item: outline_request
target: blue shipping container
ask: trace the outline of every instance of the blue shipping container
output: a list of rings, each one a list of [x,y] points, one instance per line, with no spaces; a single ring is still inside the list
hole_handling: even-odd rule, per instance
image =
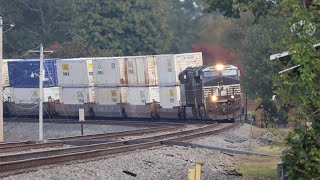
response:
[[[39,73],[40,63],[39,59],[28,59],[26,60],[8,61],[8,62],[9,85],[12,87],[21,88],[39,88]],[[53,87],[58,86],[57,70],[56,65],[56,60],[58,59],[45,59],[44,62],[44,76],[43,81],[44,87]]]

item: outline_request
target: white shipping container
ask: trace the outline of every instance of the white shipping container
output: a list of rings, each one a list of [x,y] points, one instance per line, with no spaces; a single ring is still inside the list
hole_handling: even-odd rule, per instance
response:
[[[4,100],[7,101],[14,102],[18,104],[38,104],[39,100],[39,88],[18,88],[8,87],[3,90]],[[44,93],[43,102],[48,102],[48,99],[50,95],[53,100],[57,100],[60,99],[59,96],[59,88],[57,87],[54,87],[50,88],[45,88],[43,89]]]
[[[44,102],[47,102],[49,98],[50,96],[52,100],[52,101],[59,100],[60,100],[60,96],[59,87],[52,87],[48,88],[44,88]]]
[[[198,52],[196,53],[174,54],[162,55],[158,55],[156,56],[157,62],[156,60],[158,74],[159,84],[161,86],[171,86],[180,85],[180,82],[178,77],[180,73],[188,67],[194,67],[201,66],[203,65],[202,52]]]
[[[104,87],[96,87],[95,90],[95,102],[102,105],[115,105],[122,102],[122,103],[126,103],[127,101],[127,88],[125,87],[116,87],[112,88]]]
[[[159,87],[128,87],[127,90],[127,103],[131,105],[145,105],[152,102],[154,100],[158,102],[160,102],[159,93]]]
[[[92,63],[93,65],[93,77],[94,85],[97,86],[123,86],[127,85],[127,81],[126,74],[127,74],[126,69],[125,59],[120,57],[118,58],[97,58],[93,59]]]
[[[131,86],[153,86],[158,85],[157,69],[155,56],[135,56],[131,57],[127,57],[127,62],[126,60],[127,68],[127,73],[128,85]]]
[[[88,66],[90,66],[90,63],[86,63],[88,59],[79,58],[77,59],[65,59],[57,60],[58,83],[60,87],[76,87],[89,86],[89,75]],[[91,69],[92,67],[92,62],[91,64]]]
[[[66,88],[60,87],[60,102],[62,102],[64,104],[82,104],[86,103],[93,102],[95,97],[94,92],[94,88],[85,88],[87,87],[79,88]]]
[[[180,90],[180,86],[173,86],[171,87],[161,87],[159,88],[160,100],[160,106],[163,108],[171,108],[180,106],[181,100]]]

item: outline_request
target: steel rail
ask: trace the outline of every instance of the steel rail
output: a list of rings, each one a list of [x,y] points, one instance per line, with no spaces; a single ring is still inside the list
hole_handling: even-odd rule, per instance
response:
[[[89,149],[89,151],[84,151],[80,152],[63,154],[46,156],[37,158],[31,157],[28,159],[22,159],[4,162],[0,163],[0,172],[5,172],[22,169],[26,169],[38,166],[54,164],[58,163],[84,159],[116,154],[121,153],[132,151],[140,149],[144,149],[162,145],[163,140],[156,140],[156,141],[140,143],[136,144],[128,145],[122,145],[118,142],[120,146],[116,147],[112,147],[100,149]],[[241,123],[235,123],[231,125],[223,128],[217,129],[210,127],[214,129],[201,128],[200,132],[192,131],[189,135],[188,133],[182,136],[174,138],[166,139],[164,140],[173,140],[182,139],[189,140],[187,139],[197,138],[205,135],[216,134],[238,127]],[[94,148],[97,145],[93,145]]]
[[[198,131],[201,131],[214,128],[218,126],[217,124],[215,125],[201,127],[193,130],[188,130],[180,132],[172,133],[150,137],[124,141],[111,142],[88,145],[78,147],[74,147],[59,149],[37,152],[31,152],[9,155],[0,156],[0,162],[11,161],[12,161],[29,158],[36,158],[45,156],[49,156],[62,154],[69,153],[74,153],[84,151],[88,151],[94,149],[102,149],[114,147],[140,143],[155,140],[163,140],[167,138],[174,137],[181,135],[194,133]]]
[[[111,133],[101,134],[88,135],[84,136],[73,136],[61,138],[51,139],[46,143],[32,144],[27,144],[30,142],[24,141],[26,142],[22,142],[4,143],[0,144],[0,153],[9,152],[19,151],[23,151],[32,149],[47,148],[45,147],[64,146],[63,141],[74,140],[89,140],[98,139],[105,138],[103,139],[121,137],[135,135],[140,135],[153,133],[157,132],[166,131],[178,130],[184,128],[185,128],[185,126],[175,127],[167,127],[163,126],[161,127],[156,127],[144,129],[129,131],[124,131]]]
[[[21,142],[8,142],[0,143],[0,148],[9,147],[20,145],[28,144],[27,143],[27,141],[23,141]]]
[[[57,140],[61,141],[61,140],[65,141],[76,140],[84,140],[104,138],[113,138],[121,136],[132,136],[136,135],[136,136],[140,135],[147,134],[164,131],[170,131],[182,129],[187,127],[183,125],[184,126],[166,127],[168,126],[154,127],[145,129],[141,129],[129,131],[125,131],[109,133],[101,134],[96,134],[81,136],[72,136],[59,138],[51,139],[48,140]]]
[[[90,125],[121,125],[137,127],[142,126],[153,127],[165,125],[173,125],[171,126],[185,124],[190,121],[191,120],[189,120],[182,122],[183,121],[179,122],[180,121],[175,122],[174,120],[162,122],[151,120],[153,119],[142,120],[140,121],[127,119],[129,120],[122,120],[118,119],[120,120],[87,120],[86,119],[85,124]],[[54,119],[54,121],[49,121],[48,119],[44,119],[44,123],[59,124],[81,124],[78,120],[72,119],[68,121],[64,119]],[[11,122],[17,122],[36,123],[39,122],[35,119],[24,119],[16,118],[12,119],[10,118],[6,118],[6,121]],[[210,121],[204,121],[208,123],[206,124],[214,123],[213,121],[209,122]],[[204,123],[198,120],[200,125]]]
[[[20,144],[7,147],[1,147],[0,149],[0,153],[11,152],[19,151],[23,151],[27,150],[36,149],[52,147],[62,147],[64,144],[64,142],[62,141],[58,142],[43,143],[35,144]]]

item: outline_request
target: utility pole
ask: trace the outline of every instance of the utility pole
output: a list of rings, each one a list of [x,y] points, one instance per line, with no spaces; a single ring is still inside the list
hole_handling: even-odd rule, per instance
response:
[[[43,141],[44,140],[43,133],[43,68],[44,70],[43,66],[44,52],[54,53],[52,52],[54,51],[45,51],[43,50],[43,46],[41,43],[40,47],[40,51],[34,51],[32,50],[28,52],[40,52],[40,61],[39,78],[39,141]]]
[[[247,92],[246,90],[245,95],[246,100],[245,103],[246,108],[245,113],[245,120],[247,123],[248,119],[248,101]]]
[[[39,78],[39,141],[43,141],[43,56],[44,58],[43,51],[43,46],[41,43],[40,48],[40,61]]]
[[[0,91],[1,89],[0,96],[0,142],[3,142],[4,140],[4,136],[3,119],[3,94],[2,89],[3,91],[3,87],[2,78],[3,80],[2,69],[3,53],[3,20],[1,16],[0,17],[0,73],[1,77],[0,84]]]

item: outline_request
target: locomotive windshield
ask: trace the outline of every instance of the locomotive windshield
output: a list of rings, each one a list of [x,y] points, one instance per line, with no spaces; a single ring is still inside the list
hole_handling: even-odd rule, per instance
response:
[[[222,72],[222,76],[233,76],[238,75],[238,70],[236,69],[227,69]]]
[[[215,71],[208,71],[204,72],[203,76],[206,77],[212,77],[219,76],[219,73]]]

